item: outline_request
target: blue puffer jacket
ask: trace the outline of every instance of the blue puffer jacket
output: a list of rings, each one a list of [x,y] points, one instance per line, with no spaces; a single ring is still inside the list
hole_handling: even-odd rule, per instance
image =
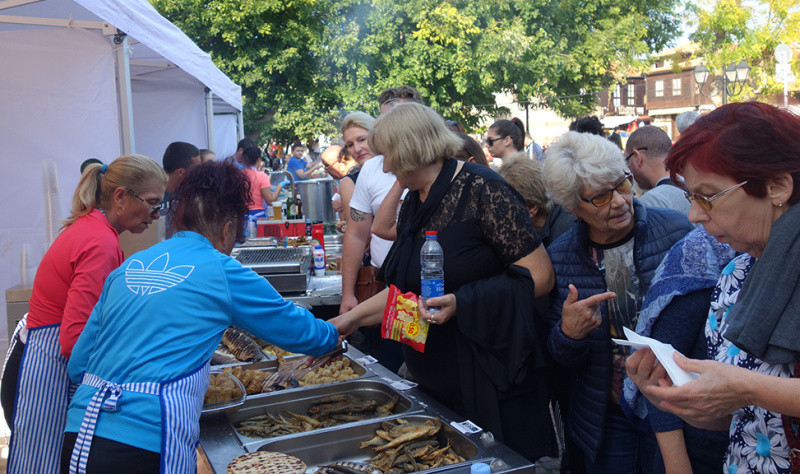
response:
[[[602,323],[583,340],[572,339],[564,334],[561,328],[562,305],[569,292],[569,283],[577,287],[579,300],[607,291],[604,276],[592,260],[588,243],[588,226],[580,220],[571,229],[560,236],[547,250],[555,270],[556,285],[551,294],[551,307],[549,318],[551,329],[548,340],[548,348],[555,361],[571,370],[571,388],[569,409],[566,422],[573,440],[593,463],[602,442],[612,373],[611,358],[611,339],[605,302],[601,305]],[[683,214],[677,211],[659,208],[647,208],[634,199],[635,232],[634,237],[634,264],[644,289],[648,288],[658,266],[669,249],[685,235],[694,228]]]

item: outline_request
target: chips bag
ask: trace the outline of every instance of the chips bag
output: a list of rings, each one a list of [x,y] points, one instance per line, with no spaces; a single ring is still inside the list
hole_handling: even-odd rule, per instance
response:
[[[381,338],[394,340],[408,345],[420,352],[424,352],[430,323],[421,319],[418,307],[418,296],[412,292],[403,294],[395,285],[390,285],[389,292],[381,326]]]

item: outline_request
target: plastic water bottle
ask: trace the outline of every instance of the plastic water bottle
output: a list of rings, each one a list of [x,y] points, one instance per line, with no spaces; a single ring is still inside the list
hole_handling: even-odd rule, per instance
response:
[[[426,241],[422,247],[420,255],[421,273],[421,298],[423,302],[430,298],[440,297],[444,295],[444,272],[443,267],[444,261],[444,257],[442,248],[438,242],[436,231],[426,231]],[[441,306],[427,307],[428,313],[436,313],[441,311]]]

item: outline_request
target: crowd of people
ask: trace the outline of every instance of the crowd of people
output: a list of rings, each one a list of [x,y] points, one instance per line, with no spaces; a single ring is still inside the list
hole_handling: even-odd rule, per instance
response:
[[[291,144],[287,160],[245,138],[226,160],[181,141],[168,145],[161,165],[138,154],[86,165],[63,229],[36,272],[29,313],[14,333],[5,366],[0,400],[12,434],[7,472],[192,472],[210,357],[228,326],[235,325],[287,350],[319,356],[358,332],[368,353],[458,415],[470,420],[532,462],[544,456],[561,456],[562,473],[800,473],[800,318],[800,270],[785,264],[800,256],[800,209],[800,116],[756,101],[725,105],[687,124],[675,144],[660,127],[642,126],[619,143],[595,132],[599,121],[591,117],[574,121],[563,136],[543,150],[516,120],[497,120],[488,129],[484,146],[426,105],[416,88],[404,85],[381,92],[379,117],[353,111],[342,118],[340,143],[307,158],[302,143]],[[263,171],[278,167],[298,181],[328,174],[338,182],[339,198],[331,204],[343,218],[342,299],[338,315],[326,322],[287,301],[265,280],[229,257],[235,244],[243,242],[248,221],[258,218],[289,182],[272,183]],[[444,253],[444,295],[419,304],[420,318],[430,325],[424,353],[382,337],[379,331],[391,284],[403,292],[421,293],[419,253],[429,231],[435,231]],[[625,338],[626,329],[671,345],[677,350],[671,362],[696,377],[684,385],[674,385],[661,360],[650,349],[631,350],[612,341]],[[142,232],[162,215],[168,220],[169,238],[124,260],[118,235]],[[552,427],[563,423],[563,440]]]

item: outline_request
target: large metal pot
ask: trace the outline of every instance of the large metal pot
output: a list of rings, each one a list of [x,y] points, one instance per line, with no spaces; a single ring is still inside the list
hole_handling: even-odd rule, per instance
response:
[[[334,194],[334,181],[329,178],[321,178],[319,179],[314,179],[295,181],[295,185],[301,196],[302,202],[302,212],[305,219],[309,219],[313,222],[330,222],[335,220],[335,217],[331,202]]]

